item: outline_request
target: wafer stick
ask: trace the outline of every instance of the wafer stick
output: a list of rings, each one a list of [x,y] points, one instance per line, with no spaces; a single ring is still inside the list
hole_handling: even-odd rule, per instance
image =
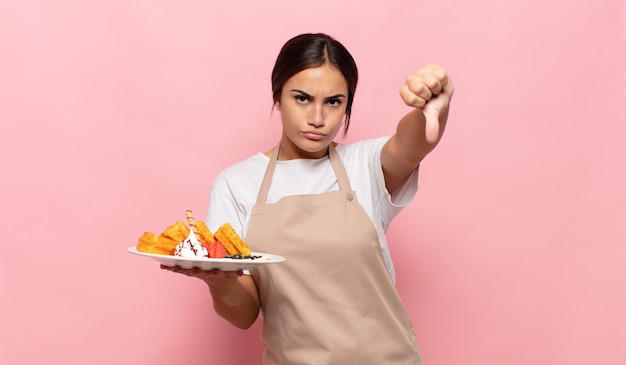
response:
[[[191,210],[186,210],[186,217],[190,228],[194,233],[195,236],[198,241],[198,242],[202,242],[202,240],[199,234],[195,219]]]

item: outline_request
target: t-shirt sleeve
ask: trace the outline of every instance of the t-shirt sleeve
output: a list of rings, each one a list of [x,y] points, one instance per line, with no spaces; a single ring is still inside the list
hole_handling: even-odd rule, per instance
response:
[[[386,190],[385,183],[381,159],[382,149],[390,137],[383,137],[372,140],[372,143],[374,143],[372,151],[369,155],[370,176],[373,181],[373,190],[375,193],[375,199],[377,199],[380,209],[381,218],[387,226],[395,216],[406,206],[412,201],[416,194],[418,185],[418,175],[419,165],[412,173],[402,185],[392,194]]]
[[[251,210],[255,203],[261,181],[264,174],[268,159],[263,154],[258,154],[230,166],[219,173],[211,185],[206,222],[207,226],[214,232],[225,223],[229,223],[232,227],[241,237],[245,237],[249,218]]]
[[[243,237],[243,227],[245,218],[245,214],[237,203],[224,182],[218,178],[211,187],[206,222],[208,228],[213,232],[214,232],[225,223],[229,223],[238,234]]]

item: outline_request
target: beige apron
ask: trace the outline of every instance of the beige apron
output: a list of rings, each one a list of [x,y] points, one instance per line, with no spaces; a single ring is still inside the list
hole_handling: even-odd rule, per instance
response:
[[[288,196],[273,204],[265,204],[278,155],[277,145],[267,168],[251,218],[246,237],[256,251],[273,253],[286,257],[285,263],[262,266],[252,272],[259,290],[264,322],[262,332],[264,365],[307,364],[412,365],[421,364],[413,327],[383,261],[376,231],[370,218],[358,202],[356,194],[352,191],[344,166],[332,145],[329,151],[330,160],[341,190],[321,194]]]

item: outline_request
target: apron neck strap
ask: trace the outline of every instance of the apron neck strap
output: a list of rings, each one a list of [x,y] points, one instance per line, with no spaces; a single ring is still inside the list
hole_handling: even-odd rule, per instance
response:
[[[266,203],[270,185],[275,170],[280,144],[280,142],[274,149],[263,178],[257,198],[256,204],[258,205]],[[337,178],[340,190],[351,191],[351,187],[345,168],[332,143],[329,146],[329,158],[333,169]]]
[[[330,161],[338,181],[339,186],[340,190],[347,191],[352,191],[345,167],[342,162],[332,142],[329,146],[329,155]]]

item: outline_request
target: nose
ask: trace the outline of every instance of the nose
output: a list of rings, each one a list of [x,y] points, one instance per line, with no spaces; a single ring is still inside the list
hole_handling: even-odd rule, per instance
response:
[[[324,126],[325,122],[324,121],[324,109],[322,104],[318,105],[316,104],[312,106],[309,118],[309,124],[313,126],[318,127]]]

